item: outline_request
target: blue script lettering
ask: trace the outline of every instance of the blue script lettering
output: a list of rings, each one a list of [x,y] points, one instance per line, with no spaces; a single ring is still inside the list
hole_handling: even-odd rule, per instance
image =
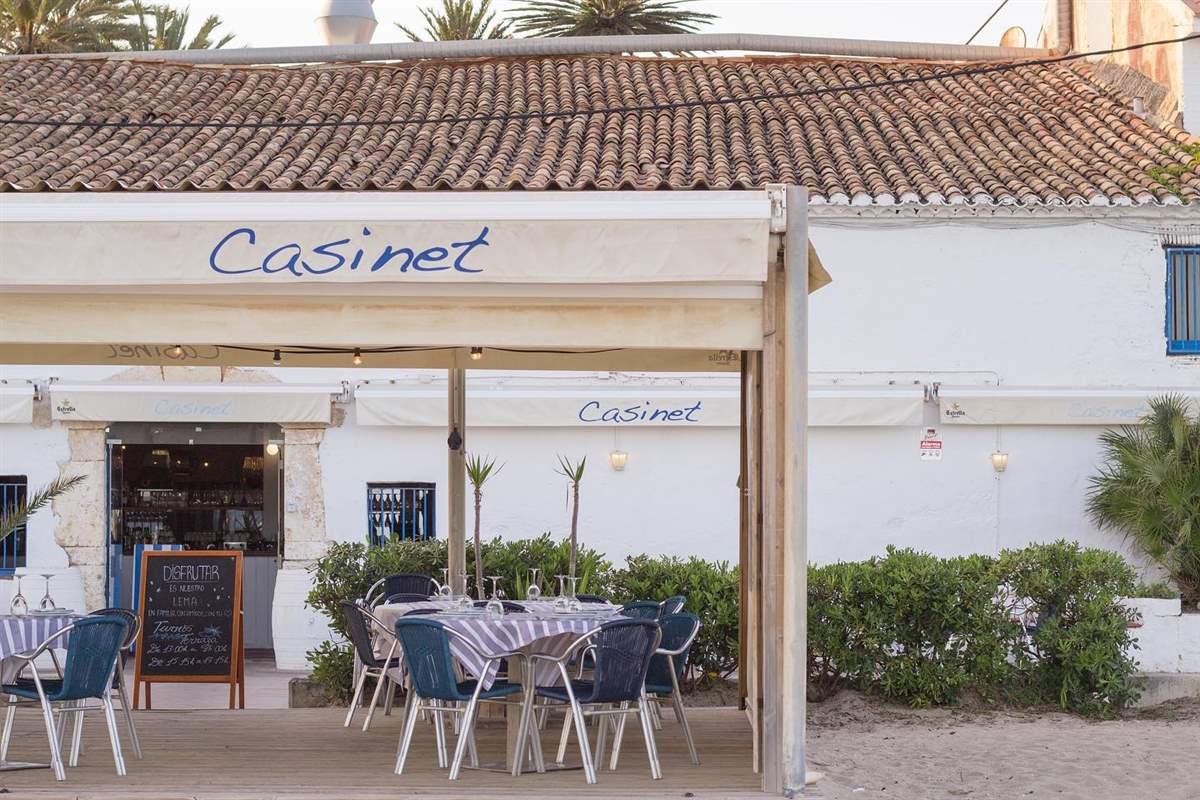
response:
[[[262,258],[252,254],[249,263],[236,263],[240,252],[243,259],[258,248],[258,235],[252,227],[239,227],[226,234],[210,252],[209,264],[212,271],[225,275],[239,275],[260,272],[264,274],[287,273],[296,277],[328,275],[346,267],[352,271],[369,264],[370,274],[382,271],[405,273],[410,272],[436,272],[449,270],[470,274],[483,273],[484,267],[471,266],[466,260],[477,248],[491,246],[486,237],[491,230],[485,225],[474,239],[420,248],[383,244],[372,261],[365,246],[358,246],[350,259],[338,249],[352,244],[351,238],[338,239],[307,248],[296,242],[283,243],[270,249]],[[362,240],[372,235],[368,228],[362,227]]]
[[[579,420],[585,423],[600,423],[629,424],[663,422],[668,423],[682,422],[695,423],[701,421],[695,416],[702,409],[702,402],[698,401],[692,405],[674,408],[657,407],[648,402],[624,408],[612,407],[605,409],[599,401],[589,401],[582,406],[577,414]]]

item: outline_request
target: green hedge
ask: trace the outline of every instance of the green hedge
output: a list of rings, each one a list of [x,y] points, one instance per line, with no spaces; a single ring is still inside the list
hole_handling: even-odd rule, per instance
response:
[[[975,556],[943,559],[910,550],[889,548],[885,557],[809,568],[808,692],[815,702],[844,687],[853,687],[918,707],[953,703],[968,689],[988,698],[1021,704],[1053,704],[1091,716],[1108,717],[1137,698],[1139,691],[1127,624],[1134,614],[1119,601],[1134,592],[1134,571],[1118,554],[1061,542],[1002,552],[999,557]],[[1036,628],[1027,634],[1020,619],[1037,620]]]
[[[1092,716],[1109,716],[1138,697],[1131,640],[1126,626],[1133,616],[1119,601],[1135,592],[1134,570],[1118,554],[1060,542],[989,555],[941,558],[911,550],[890,548],[884,557],[808,569],[808,692],[815,702],[847,686],[915,706],[951,704],[969,690],[991,700],[1022,704],[1054,704]],[[701,616],[702,628],[693,649],[687,684],[693,688],[736,671],[738,658],[739,580],[737,567],[691,558],[633,556],[617,569],[597,551],[580,548],[581,591],[605,595],[617,602],[687,595],[687,609]],[[394,572],[418,572],[439,576],[447,558],[444,541],[392,543],[375,549],[359,544],[336,544],[313,566],[314,584],[307,603],[330,617],[333,629],[345,638],[338,601],[362,596],[377,579]],[[502,575],[509,596],[524,597],[529,565],[540,566],[544,592],[555,593],[553,575],[567,572],[567,545],[545,534],[528,540],[484,542],[484,575]],[[346,701],[351,654],[347,645],[328,643],[309,653],[316,678],[334,700]],[[1021,613],[1040,622],[1030,634],[1020,624]]]

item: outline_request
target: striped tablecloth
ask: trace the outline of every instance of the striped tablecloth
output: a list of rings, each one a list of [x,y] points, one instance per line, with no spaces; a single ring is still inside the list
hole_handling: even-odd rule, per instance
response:
[[[578,613],[555,613],[551,601],[521,602],[529,611],[525,613],[507,613],[499,618],[483,612],[463,613],[449,610],[450,604],[444,601],[431,601],[422,603],[405,603],[378,606],[373,613],[381,622],[390,627],[407,612],[419,609],[440,612],[432,618],[461,634],[485,653],[510,652],[539,653],[554,656],[563,654],[578,637],[594,629],[602,623],[619,617],[619,608],[610,605],[588,604]],[[485,688],[491,687],[499,665],[494,663],[484,671],[487,662],[455,637],[450,638],[451,651],[468,673],[484,682]],[[535,679],[540,686],[558,683],[561,677],[553,664],[536,664]],[[375,643],[376,652],[381,657],[385,656],[391,644],[390,637],[378,636]]]
[[[29,652],[35,649],[45,640],[78,619],[78,615],[31,615],[20,617],[9,615],[0,615],[0,663],[0,680],[11,682],[15,677],[16,673],[25,663],[17,660],[4,661],[12,656]],[[69,633],[56,642],[57,648],[66,648]]]

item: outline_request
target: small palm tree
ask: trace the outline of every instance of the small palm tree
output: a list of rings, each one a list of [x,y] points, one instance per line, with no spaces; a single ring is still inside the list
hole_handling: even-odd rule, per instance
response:
[[[494,39],[509,38],[511,22],[507,20],[495,21],[496,13],[491,6],[492,0],[480,0],[478,9],[474,0],[443,0],[440,11],[426,6],[418,9],[425,22],[426,35],[430,41],[453,41],[477,39]],[[421,37],[405,26],[396,22],[397,27],[413,41],[422,41]]]
[[[715,15],[691,10],[687,6],[691,0],[525,0],[514,15],[515,30],[519,33],[542,37],[586,36],[593,35],[634,35],[691,33],[716,19]]]
[[[1200,599],[1200,413],[1191,415],[1188,401],[1180,396],[1168,395],[1149,400],[1149,411],[1138,425],[1107,431],[1100,437],[1106,463],[1092,480],[1088,504],[1089,513],[1100,527],[1119,530],[1139,549],[1168,571],[1186,601],[1193,603]]]
[[[482,489],[487,480],[502,469],[503,465],[497,466],[495,460],[489,457],[475,454],[467,454],[465,461],[467,477],[474,490],[474,507],[475,513],[474,536],[474,550],[477,596],[480,600],[484,599],[484,582],[482,558],[481,533],[481,506],[483,494]]]
[[[186,7],[181,10],[160,4],[143,5],[139,0],[133,0],[133,12],[138,20],[132,37],[128,40],[130,48],[137,51],[168,50],[217,49],[223,47],[234,39],[234,34],[226,34],[216,41],[212,38],[216,29],[223,23],[218,15],[209,15],[190,40],[186,41],[186,31],[190,17],[190,9]],[[147,17],[153,17],[153,26],[148,22]]]
[[[47,505],[55,498],[71,490],[85,479],[85,475],[77,475],[69,478],[65,477],[59,477],[38,491],[7,513],[0,513],[0,542],[5,539],[17,530],[25,526],[29,518]]]
[[[568,479],[572,493],[572,509],[569,566],[569,573],[571,577],[575,577],[578,548],[578,539],[577,534],[579,507],[579,491],[586,464],[586,457],[574,463],[565,456],[558,455],[559,467],[556,471]]]
[[[126,21],[132,9],[127,0],[0,0],[0,51],[12,54],[113,51],[119,49],[119,43],[128,39],[134,27]]]

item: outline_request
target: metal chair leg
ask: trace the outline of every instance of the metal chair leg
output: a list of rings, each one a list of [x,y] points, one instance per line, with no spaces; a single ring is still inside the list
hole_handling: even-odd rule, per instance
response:
[[[143,753],[126,690],[122,663],[118,658],[117,667],[117,695],[128,729],[135,756],[139,760],[143,758]]]
[[[448,767],[448,757],[443,705],[441,701],[434,701],[434,709],[433,713],[437,747],[438,765],[440,769],[444,769]]]
[[[592,761],[590,748],[588,740],[587,727],[582,708],[573,698],[571,704],[572,713],[575,721],[576,734],[579,742],[585,775],[585,779],[588,784],[598,783],[594,765]]]
[[[51,764],[57,781],[65,781],[65,770],[61,756],[58,737],[54,720],[54,713],[48,701],[42,695],[41,704],[48,741],[51,752]]]
[[[119,735],[114,708],[109,694],[105,693],[102,699],[106,722],[108,727],[116,770],[119,776],[126,776],[126,770],[121,748]]]
[[[517,747],[512,766],[512,774],[515,778],[523,772],[527,751],[532,752],[533,743],[529,739],[538,735],[534,717],[535,713],[533,709],[535,694],[527,688],[522,703]]]
[[[565,709],[564,722],[556,758],[556,764],[565,764],[566,752],[572,725],[574,721],[573,711],[568,707]]]
[[[610,717],[607,715],[597,715],[598,722],[597,726],[596,741],[594,749],[593,761],[598,771],[602,769]]]
[[[629,714],[623,712],[619,717],[616,723],[616,729],[614,734],[610,764],[609,769],[614,772],[617,768],[625,727]],[[626,712],[629,708],[629,701],[621,703],[621,709]]]
[[[368,707],[366,717],[362,729],[363,732],[368,732],[375,710],[377,706],[385,684],[388,680],[385,675],[382,669],[376,678],[377,682]],[[363,673],[367,673],[366,668]]]
[[[3,732],[0,736],[0,762],[7,761],[8,750],[10,746],[13,727],[17,705],[17,697],[14,695],[10,695],[8,708],[6,712]]]
[[[391,714],[394,702],[397,686],[395,681],[389,678],[387,691],[385,701],[385,716],[390,716]]]
[[[672,697],[675,714],[683,731],[688,746],[691,762],[695,765],[699,765],[700,761],[687,717],[685,711],[680,693],[677,684],[672,694]]]
[[[344,722],[344,727],[348,727],[352,724],[353,717],[361,698],[365,684],[366,677],[367,677],[365,668],[358,670],[358,677],[355,690],[350,703],[346,718]]]
[[[73,728],[72,733],[71,751],[68,764],[72,767],[78,766],[79,758],[82,748],[82,735],[84,719],[83,700],[78,703],[79,709],[71,714]]]
[[[403,732],[399,741],[397,756],[394,772],[398,775],[402,774],[416,724],[421,708],[421,704],[415,693],[411,693]]]
[[[660,767],[651,719],[650,704],[644,694],[639,700],[639,717],[642,725],[648,757],[650,762],[652,780],[662,779],[661,765]]]
[[[477,713],[480,692],[483,684],[481,679],[477,684],[472,697],[467,706],[462,718],[453,760],[451,764],[449,776],[450,780],[457,780],[460,774],[463,760],[467,746],[473,734],[474,724],[474,717]]]

